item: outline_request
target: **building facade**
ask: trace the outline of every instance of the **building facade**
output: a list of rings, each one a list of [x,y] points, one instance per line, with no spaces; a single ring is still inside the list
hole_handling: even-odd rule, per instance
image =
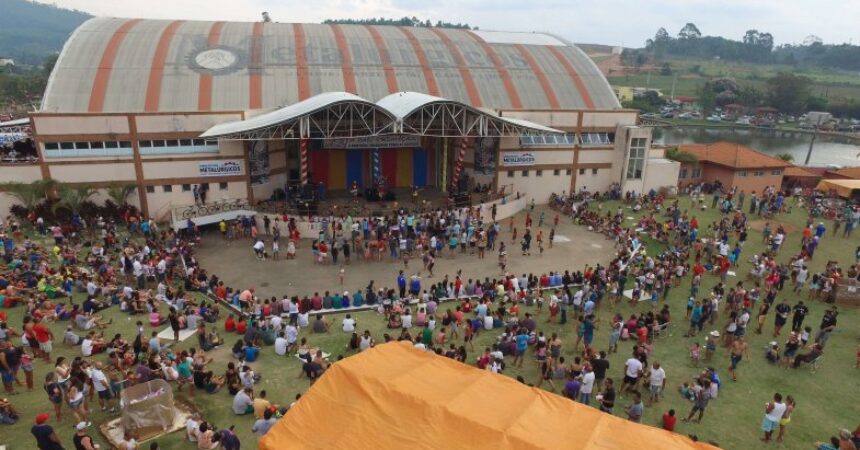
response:
[[[719,142],[712,144],[685,144],[677,147],[680,151],[692,154],[699,160],[695,163],[685,163],[681,164],[678,182],[680,187],[702,183],[708,183],[713,184],[718,182],[728,189],[736,188],[739,192],[744,191],[748,194],[754,192],[761,193],[768,187],[781,188],[785,170],[792,165],[785,161],[762,153],[742,145],[725,142]]]
[[[36,165],[0,166],[4,180],[27,182],[43,178],[101,188],[117,182],[133,184],[139,188],[130,200],[147,215],[158,218],[175,206],[191,204],[193,185],[208,185],[209,199],[265,199],[278,189],[298,180],[301,166],[297,139],[271,139],[262,144],[251,141],[200,137],[215,125],[245,120],[329,92],[351,92],[373,103],[392,93],[411,91],[452,100],[498,116],[528,120],[568,134],[468,140],[464,169],[476,182],[504,186],[545,203],[550,193],[580,189],[605,190],[616,183],[626,190],[642,191],[675,184],[676,164],[660,159],[661,152],[652,150],[649,130],[637,127],[638,112],[621,108],[612,90],[593,62],[577,47],[552,35],[383,26],[176,21],[97,18],[85,22],[68,38],[49,80],[40,110],[29,115],[39,154]],[[457,158],[456,143],[446,137],[423,137],[410,145],[410,159],[392,150],[388,166],[394,167],[403,184],[422,184],[444,189],[452,168],[442,163]],[[322,158],[325,142],[312,146],[311,171],[325,172],[332,189],[345,188],[356,178],[366,181],[370,174],[365,156],[333,148]],[[407,166],[421,159],[427,164],[426,176]],[[0,210],[7,211],[12,199],[0,193]]]

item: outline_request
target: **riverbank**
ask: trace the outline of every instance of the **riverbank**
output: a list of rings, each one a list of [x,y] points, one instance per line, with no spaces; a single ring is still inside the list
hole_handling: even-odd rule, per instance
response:
[[[795,132],[810,135],[815,134],[816,130],[798,128],[795,123],[787,124],[779,124],[773,127],[765,127],[750,125],[739,124],[732,122],[716,122],[700,119],[664,119],[648,119],[643,122],[652,122],[648,126],[663,128],[679,127],[690,128],[712,128],[735,129],[749,129],[778,131]],[[851,140],[860,146],[860,133],[850,133],[830,131],[818,131],[817,135],[838,138],[843,138]]]

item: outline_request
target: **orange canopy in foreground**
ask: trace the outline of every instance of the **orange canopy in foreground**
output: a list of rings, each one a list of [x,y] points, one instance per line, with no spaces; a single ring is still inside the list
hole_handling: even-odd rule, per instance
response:
[[[855,190],[860,190],[860,180],[834,179],[826,179],[820,181],[816,188],[817,190],[826,192],[835,191],[840,197],[847,198],[851,198]]]
[[[638,448],[699,450],[716,448],[706,444],[694,442],[684,436],[649,426],[637,424],[545,391],[524,385],[511,378],[475,368],[444,357],[416,349],[409,344],[393,342],[379,346],[336,363],[318,380],[300,400],[258,443],[261,449],[483,449],[625,449]]]

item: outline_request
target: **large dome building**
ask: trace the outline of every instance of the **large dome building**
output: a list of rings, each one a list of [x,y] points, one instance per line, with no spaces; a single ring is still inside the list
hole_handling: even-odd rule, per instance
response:
[[[87,183],[100,188],[119,181],[139,186],[133,201],[149,215],[160,215],[174,206],[192,203],[191,186],[207,183],[211,198],[263,200],[281,187],[302,181],[324,184],[328,191],[345,190],[353,184],[365,186],[382,176],[392,187],[424,186],[445,191],[461,169],[471,183],[487,184],[545,202],[551,192],[607,189],[614,184],[637,192],[676,184],[678,166],[652,154],[649,129],[636,127],[637,111],[622,109],[613,91],[594,63],[575,45],[549,34],[380,26],[143,20],[95,17],[82,25],[67,40],[49,80],[40,110],[31,114],[32,131],[40,153],[37,165],[2,169],[13,182],[49,178],[68,183]],[[8,208],[9,198],[2,197],[0,209]]]

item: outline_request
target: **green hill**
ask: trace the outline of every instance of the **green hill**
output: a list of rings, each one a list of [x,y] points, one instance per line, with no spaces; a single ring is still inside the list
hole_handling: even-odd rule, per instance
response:
[[[0,0],[0,57],[9,57],[14,59],[17,64],[28,64],[35,65],[42,64],[49,55],[59,52],[71,32],[92,16],[87,13],[60,8],[51,5],[24,0]]]

